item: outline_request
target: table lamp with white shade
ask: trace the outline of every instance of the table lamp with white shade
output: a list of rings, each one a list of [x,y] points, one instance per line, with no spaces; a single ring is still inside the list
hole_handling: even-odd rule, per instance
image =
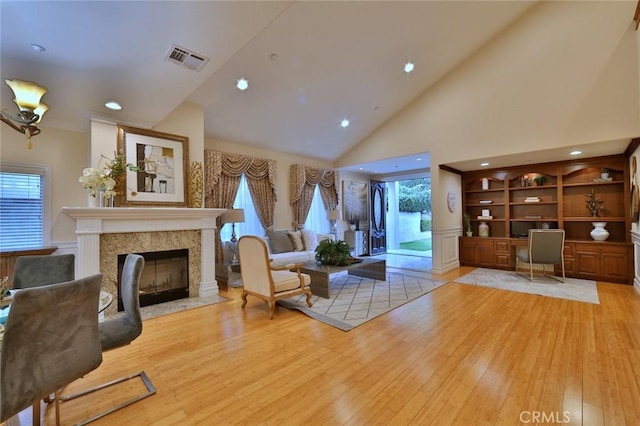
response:
[[[332,233],[337,240],[337,221],[340,220],[340,211],[336,209],[332,209],[334,210],[327,210],[327,219],[330,221],[331,225]]]
[[[231,264],[238,264],[237,253],[237,237],[235,231],[235,224],[244,222],[244,209],[229,209],[221,215],[221,221],[223,224],[230,223],[232,224],[231,248],[233,256],[232,255]]]

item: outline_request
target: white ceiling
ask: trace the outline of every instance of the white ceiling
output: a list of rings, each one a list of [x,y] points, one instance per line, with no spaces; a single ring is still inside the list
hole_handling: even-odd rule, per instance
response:
[[[34,81],[50,89],[44,100],[51,106],[43,125],[81,131],[86,129],[90,116],[143,127],[153,127],[184,101],[203,106],[206,137],[332,161],[340,157],[515,20],[536,3],[531,1],[423,1],[419,2],[311,1],[284,2],[270,1],[122,1],[105,2],[83,1],[0,1],[1,24],[1,77]],[[353,171],[388,173],[428,168],[428,153],[423,153],[421,162],[414,156],[349,167]],[[173,43],[210,59],[201,72],[193,72],[163,59]],[[2,106],[12,109],[10,89],[2,84]],[[104,108],[106,100],[116,100],[124,106],[118,113]],[[235,80],[244,76],[251,86],[243,93],[235,88]],[[415,72],[406,75],[401,68],[407,60],[416,64]],[[29,48],[32,42],[44,46],[47,52],[38,53]],[[339,124],[346,117],[352,124],[344,130]]]

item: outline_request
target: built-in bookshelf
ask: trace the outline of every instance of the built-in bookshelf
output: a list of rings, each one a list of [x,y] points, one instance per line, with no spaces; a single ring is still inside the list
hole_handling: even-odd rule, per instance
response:
[[[460,258],[463,265],[492,267],[507,269],[513,268],[513,248],[519,245],[526,245],[526,236],[529,228],[563,228],[566,234],[565,255],[565,265],[568,271],[567,275],[616,282],[629,282],[631,277],[630,196],[629,160],[623,155],[618,155],[581,160],[534,164],[499,169],[471,171],[462,174],[463,197],[463,213],[469,213],[473,233],[471,237],[461,237]],[[595,241],[590,234],[594,227],[593,222],[605,222],[609,237],[604,241]],[[481,237],[479,229],[482,222],[489,226],[489,237]],[[590,207],[596,206],[596,216]],[[603,171],[609,173],[604,178]]]

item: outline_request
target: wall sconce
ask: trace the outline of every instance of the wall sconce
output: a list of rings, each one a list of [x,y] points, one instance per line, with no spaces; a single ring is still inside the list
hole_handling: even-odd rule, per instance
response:
[[[232,264],[238,264],[237,253],[237,239],[235,231],[235,223],[244,223],[244,209],[229,209],[221,215],[221,223],[225,224],[228,223],[232,224],[231,248],[233,255],[231,261]]]
[[[11,89],[15,96],[14,101],[20,110],[15,117],[8,115],[4,111],[0,111],[0,117],[1,121],[7,124],[17,131],[26,135],[28,140],[28,149],[32,149],[31,137],[39,134],[41,131],[36,125],[40,122],[44,114],[49,108],[47,105],[41,102],[41,98],[47,93],[47,89],[31,82],[22,81],[17,79],[11,80],[4,80]]]

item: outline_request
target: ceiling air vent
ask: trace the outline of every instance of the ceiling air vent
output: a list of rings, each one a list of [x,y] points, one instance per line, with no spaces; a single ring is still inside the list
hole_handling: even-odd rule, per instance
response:
[[[194,71],[200,71],[209,60],[205,57],[187,49],[174,45],[172,45],[166,54],[165,59],[171,62]]]

